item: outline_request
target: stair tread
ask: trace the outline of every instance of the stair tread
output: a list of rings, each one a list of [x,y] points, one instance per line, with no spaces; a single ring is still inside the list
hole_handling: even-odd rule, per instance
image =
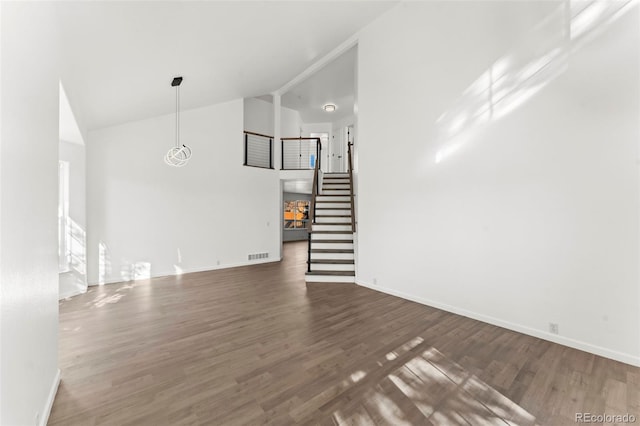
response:
[[[352,224],[349,222],[316,222],[312,224],[315,225],[329,225],[333,226],[338,225],[350,226]]]
[[[311,248],[311,253],[352,253],[355,251],[352,249],[315,249]]]
[[[324,276],[355,276],[355,271],[332,271],[329,270],[325,271],[316,271],[306,272],[306,275]]]
[[[312,259],[311,262],[313,264],[354,264],[354,259]]]
[[[345,218],[349,218],[352,216],[350,215],[322,215],[323,218],[339,218],[337,217]],[[322,223],[320,222],[315,222],[318,223]]]

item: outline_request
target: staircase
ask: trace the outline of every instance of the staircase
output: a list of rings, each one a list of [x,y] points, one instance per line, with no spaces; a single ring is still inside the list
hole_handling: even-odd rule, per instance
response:
[[[351,283],[355,282],[355,270],[352,213],[352,192],[349,173],[324,173],[322,180],[322,189],[315,197],[315,221],[312,225],[309,238],[309,247],[308,270],[305,277],[305,282],[320,282]]]

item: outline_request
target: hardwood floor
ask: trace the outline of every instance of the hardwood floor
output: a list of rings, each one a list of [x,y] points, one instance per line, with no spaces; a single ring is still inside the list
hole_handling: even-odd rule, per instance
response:
[[[306,242],[285,244],[285,258],[282,262],[89,288],[89,292],[60,303],[60,364],[63,376],[50,418],[49,425],[222,425],[299,424],[458,425],[573,425],[577,412],[635,415],[640,424],[640,369],[350,284],[304,284]]]

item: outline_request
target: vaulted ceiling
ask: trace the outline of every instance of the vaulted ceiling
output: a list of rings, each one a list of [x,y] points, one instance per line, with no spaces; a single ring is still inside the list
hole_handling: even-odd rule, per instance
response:
[[[397,3],[393,1],[361,1],[295,1],[101,2],[58,2],[63,54],[62,81],[76,116],[85,129],[94,129],[169,113],[175,110],[174,90],[170,85],[173,76],[184,76],[181,88],[181,109],[187,109],[239,98],[258,96],[278,89],[346,39]]]
[[[281,102],[282,106],[296,110],[300,112],[302,120],[307,123],[334,122],[354,114],[355,90],[355,74],[357,58],[357,47],[354,47],[291,89],[282,96]],[[326,112],[321,108],[327,104],[333,104],[337,106],[335,112]]]

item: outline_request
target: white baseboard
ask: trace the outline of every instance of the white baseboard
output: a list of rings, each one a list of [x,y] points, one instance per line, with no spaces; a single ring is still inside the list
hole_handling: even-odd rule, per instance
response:
[[[40,421],[38,426],[46,426],[48,422],[57,391],[60,383],[61,375],[61,370],[57,368],[56,374],[52,383],[48,397],[44,407],[43,406],[42,414],[40,417]]]
[[[121,278],[111,278],[101,283],[95,282],[89,282],[88,286],[94,286],[134,281],[138,281],[147,279],[181,275],[190,273],[203,272],[224,269],[254,265],[268,263],[280,262],[283,258],[279,257],[277,258],[261,259],[252,261],[232,263],[228,264],[209,266],[199,268],[185,269],[179,274],[174,271],[163,271],[154,273],[148,278],[141,278],[137,280],[130,280],[126,281]]]
[[[640,367],[640,356],[620,352],[567,337],[556,335],[551,333],[497,318],[470,311],[450,305],[431,300],[418,297],[381,286],[370,284],[358,279],[355,280],[358,285],[418,303],[470,318],[476,320],[535,337],[569,347],[625,363],[631,365]]]
[[[63,293],[60,293],[58,298],[61,300],[82,294],[86,293],[87,289],[86,287],[84,290],[76,290]]]

